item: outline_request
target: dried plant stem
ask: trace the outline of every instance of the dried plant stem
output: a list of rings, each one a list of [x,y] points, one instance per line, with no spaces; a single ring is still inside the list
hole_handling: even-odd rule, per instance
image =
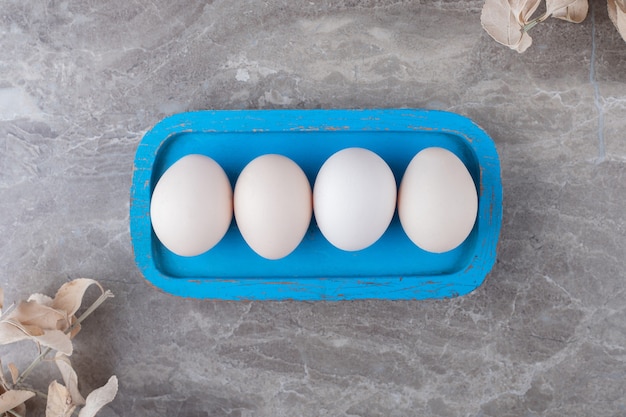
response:
[[[107,290],[91,305],[85,311],[72,325],[65,330],[66,334],[70,332],[90,315],[107,299],[113,297],[113,293],[111,291]],[[28,367],[24,370],[15,383],[14,386],[18,387],[32,371],[35,367],[37,365],[52,351],[52,347],[46,347],[40,354],[37,358],[34,359]]]
[[[527,32],[529,31],[539,23],[545,21],[549,16],[550,18],[551,14],[545,13],[543,15],[531,20],[527,23],[525,24],[523,28],[523,32]]]
[[[12,410],[7,410],[7,412],[5,412],[15,417],[23,417],[20,414]]]
[[[107,290],[78,318],[76,322],[65,331],[65,333],[71,332],[75,327],[83,321],[91,314],[102,304],[103,304],[105,300],[114,296],[112,292]]]

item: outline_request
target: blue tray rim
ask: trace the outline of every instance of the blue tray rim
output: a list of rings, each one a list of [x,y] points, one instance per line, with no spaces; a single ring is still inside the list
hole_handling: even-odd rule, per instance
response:
[[[162,120],[146,133],[137,148],[134,163],[130,207],[130,230],[135,261],[142,274],[150,284],[167,293],[186,298],[232,300],[325,300],[332,301],[358,299],[432,299],[462,296],[478,288],[494,265],[502,218],[502,190],[499,159],[495,145],[489,136],[469,118],[451,112],[419,109],[379,109],[351,110],[338,109],[334,110],[208,110],[175,114]],[[274,279],[270,277],[254,278],[179,278],[165,275],[156,266],[152,258],[149,216],[149,200],[138,198],[150,183],[151,165],[161,146],[172,135],[188,132],[260,132],[316,131],[331,131],[344,130],[427,131],[454,134],[464,139],[475,152],[480,166],[480,200],[484,202],[479,209],[479,218],[486,232],[479,236],[478,249],[471,263],[463,270],[453,274],[425,276],[386,276],[354,278],[306,278]],[[372,127],[372,121],[380,121],[380,127]],[[148,226],[146,237],[146,218]]]

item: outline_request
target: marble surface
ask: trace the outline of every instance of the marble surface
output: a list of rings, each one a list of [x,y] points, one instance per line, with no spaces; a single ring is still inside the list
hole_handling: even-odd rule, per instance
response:
[[[626,45],[608,19],[605,2],[593,0],[589,16],[581,25],[552,20],[533,29],[534,46],[521,55],[497,44],[480,28],[481,1],[246,1],[0,1],[0,283],[9,302],[39,291],[51,294],[65,281],[83,276],[96,278],[117,295],[86,321],[73,357],[84,391],[102,385],[112,373],[118,375],[121,392],[101,416],[499,416],[626,416],[626,223],[623,216],[626,195]],[[134,263],[129,232],[129,190],[135,149],[143,134],[167,114],[200,109],[371,108],[409,107],[450,110],[472,118],[494,138],[501,158],[504,193],[504,217],[497,263],[480,288],[465,297],[432,301],[277,302],[218,302],[181,299],[161,293],[146,283]],[[24,360],[37,352],[33,345],[1,347],[3,360]],[[31,415],[43,415],[40,401],[33,401]],[[45,363],[34,379],[48,372]]]

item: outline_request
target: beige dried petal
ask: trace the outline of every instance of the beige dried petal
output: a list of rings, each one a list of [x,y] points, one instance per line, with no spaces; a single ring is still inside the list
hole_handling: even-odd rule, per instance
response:
[[[4,374],[4,370],[1,359],[0,361],[0,394],[4,393],[6,391],[5,388],[9,386]]]
[[[73,346],[69,336],[62,331],[56,330],[48,330],[50,331],[45,331],[43,335],[35,337],[34,338],[37,342],[44,346],[49,347],[62,353],[69,356],[73,353]]]
[[[76,373],[71,364],[70,360],[65,354],[57,353],[55,357],[55,362],[62,376],[65,385],[69,391],[74,404],[81,406],[85,404],[85,400],[78,390],[78,378]]]
[[[5,413],[21,405],[26,401],[36,395],[34,392],[23,390],[10,390],[5,392],[0,395],[0,414]]]
[[[517,51],[519,53],[521,53],[525,51],[530,47],[532,43],[532,39],[528,33],[524,32],[521,38],[519,43],[513,47],[511,48]]]
[[[9,319],[7,319],[0,322],[0,345],[10,344],[16,342],[36,336],[40,336],[44,334],[43,330],[35,326],[25,325]]]
[[[565,8],[569,6],[577,0],[546,0],[546,14],[551,14],[560,9]]]
[[[72,399],[67,388],[60,384],[56,381],[52,381],[48,388],[48,394],[45,416],[48,417],[70,417],[76,407],[76,405],[72,403]]]
[[[25,417],[26,415],[26,407],[25,403],[23,403],[13,409],[14,412],[20,416]]]
[[[519,1],[515,2],[516,9],[514,11],[511,5],[507,0],[486,0],[483,7],[481,15],[481,23],[483,27],[493,39],[502,44],[521,53],[525,51],[532,43],[532,39],[527,33],[523,31],[524,20],[528,14],[532,15],[537,6],[533,5],[525,6]]]
[[[35,293],[30,296],[27,301],[34,301],[42,305],[49,306],[53,305],[52,304],[53,299],[50,297],[46,295],[38,293]]]
[[[608,14],[610,19],[613,23],[616,27],[617,25],[617,12],[616,10],[618,6],[616,4],[616,0],[608,0],[607,3]]]
[[[625,6],[621,6],[617,7],[617,15],[616,22],[617,22],[616,26],[618,30],[618,31],[624,40],[626,40],[626,4]]]
[[[34,325],[46,330],[65,330],[69,325],[69,320],[67,316],[64,312],[56,310],[48,306],[40,304],[35,301],[22,301],[17,305],[16,309],[11,312],[9,317],[25,325]]]
[[[69,334],[71,340],[72,339],[80,332],[80,331],[82,327],[80,323],[77,322],[77,320],[76,316],[72,316],[70,320],[70,325],[72,329]]]
[[[575,23],[581,23],[586,17],[589,9],[588,0],[546,0],[547,15],[548,13],[553,17]]]
[[[63,285],[58,291],[52,303],[52,308],[66,312],[68,316],[73,316],[80,307],[85,291],[92,285],[97,285],[101,292],[104,293],[104,290],[98,282],[92,279],[83,278],[79,278]]]
[[[103,407],[114,399],[117,393],[118,387],[118,382],[117,377],[113,374],[105,385],[91,392],[87,397],[85,406],[80,411],[78,417],[93,417]]]
[[[622,12],[626,13],[626,0],[615,0],[616,4],[621,10]]]
[[[19,377],[19,371],[17,367],[14,363],[9,363],[8,366],[9,372],[10,372],[13,384],[16,384]]]
[[[0,322],[0,345],[4,345],[9,344],[23,340],[30,337],[17,327],[9,323],[5,322]]]
[[[22,403],[12,408],[11,411],[18,415],[23,417],[26,416],[26,407],[25,403]],[[9,386],[6,382],[6,381],[2,372],[0,372],[0,378],[2,381],[2,385],[0,385],[0,396],[8,391],[5,387]],[[9,413],[4,413],[3,416],[8,414]],[[0,370],[1,368],[1,362],[0,364]]]
[[[43,330],[36,326],[30,325],[26,325],[10,320],[5,320],[0,323],[0,345],[8,344],[28,339],[30,339],[40,344],[57,350],[67,355],[71,355],[73,351],[73,347],[69,335],[59,330]]]
[[[511,9],[511,11],[516,18],[519,24],[523,27],[531,18],[539,6],[542,0],[511,0],[508,2]]]
[[[622,38],[626,41],[626,0],[608,0],[608,8],[609,16]]]

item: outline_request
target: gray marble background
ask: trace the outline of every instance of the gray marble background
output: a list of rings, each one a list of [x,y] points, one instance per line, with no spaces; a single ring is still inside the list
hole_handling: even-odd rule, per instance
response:
[[[95,277],[117,295],[89,318],[77,339],[74,360],[84,392],[103,384],[112,373],[120,378],[120,393],[102,416],[498,416],[626,416],[626,255],[626,45],[608,19],[605,2],[593,0],[589,16],[581,25],[551,20],[532,30],[535,45],[521,55],[494,42],[480,27],[481,1],[319,1],[307,0],[125,1],[0,0],[0,281],[9,303],[37,291],[53,294],[62,283],[77,277]],[[494,138],[501,158],[504,195],[504,217],[496,265],[481,287],[465,297],[440,301],[268,302],[220,302],[185,300],[166,295],[148,285],[134,264],[129,233],[129,193],[135,149],[146,130],[171,113],[203,109],[332,108],[400,108],[444,109],[471,117]],[[1,347],[2,359],[23,361],[37,353],[33,345]],[[32,382],[45,390],[44,376],[54,368],[44,363]],[[40,401],[33,401],[31,415],[43,415]]]

